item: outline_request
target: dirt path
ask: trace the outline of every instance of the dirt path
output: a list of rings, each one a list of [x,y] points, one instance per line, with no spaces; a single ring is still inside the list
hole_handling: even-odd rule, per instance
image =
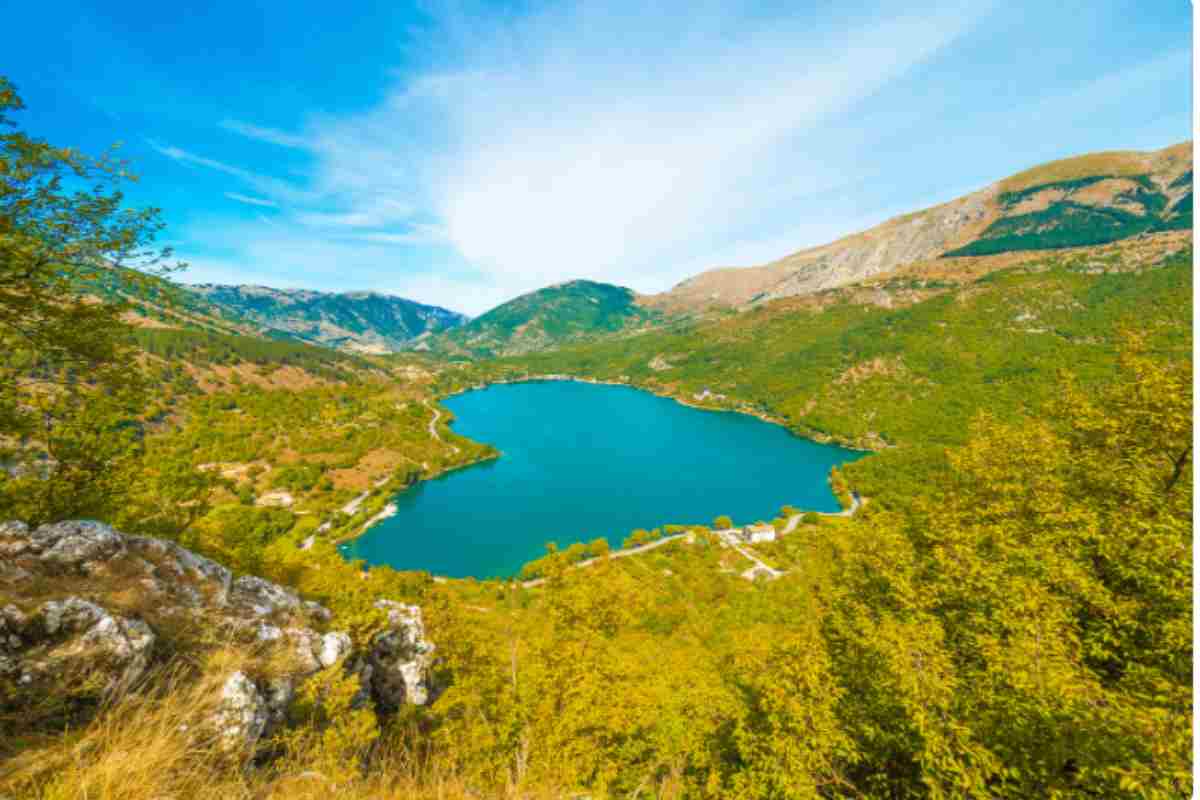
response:
[[[694,532],[681,533],[664,537],[647,544],[612,551],[606,556],[594,557],[575,563],[571,568],[579,568],[588,566],[608,558],[623,558],[646,552],[663,546],[673,541],[684,539],[690,544],[694,541]],[[531,588],[545,583],[544,577],[522,582],[523,588]]]
[[[850,507],[838,512],[812,512],[820,516],[839,517],[851,517],[862,507],[862,501],[860,496],[857,492],[851,491],[851,503]],[[806,512],[799,512],[790,516],[780,535],[784,535],[793,532]]]
[[[735,528],[713,532],[726,544],[755,565],[741,573],[743,577],[753,580],[757,575],[762,574],[772,581],[787,573],[775,569],[767,564],[759,557],[743,545],[738,539],[742,529]],[[798,519],[800,515],[794,515],[793,519]]]
[[[741,529],[733,528],[726,530],[713,532],[727,545],[731,547],[754,565],[743,572],[742,576],[751,579],[763,574],[772,581],[788,573],[771,567],[738,540]],[[646,552],[663,546],[673,541],[684,539],[689,543],[693,542],[695,537],[693,532],[689,532],[665,537],[644,545],[612,551],[607,556],[590,558],[576,563],[571,568],[582,568],[593,564],[606,558],[623,558]],[[851,491],[851,506],[839,512],[812,512],[821,516],[840,517],[852,517],[864,504],[857,492]],[[785,535],[794,531],[806,512],[799,512],[790,516],[779,535]],[[523,588],[532,588],[545,584],[544,577],[521,582]]]
[[[440,409],[430,404],[427,400],[422,400],[423,404],[433,412],[433,416],[428,426],[430,436],[435,440],[447,444],[456,455],[461,452],[458,446],[444,441],[437,429],[437,424],[443,414]],[[355,514],[363,502],[367,499],[371,492],[367,490],[351,500],[342,507],[341,512],[348,515]],[[372,525],[382,519],[395,513],[395,507],[389,503],[380,513],[368,520],[362,530],[364,531]],[[386,475],[374,482],[374,488],[381,488],[392,476]],[[321,533],[329,529],[332,523],[327,520],[318,527],[317,532]],[[312,545],[312,536],[301,544],[301,549],[309,549]],[[422,462],[422,466],[427,472],[429,468],[428,463]]]
[[[440,442],[444,441],[437,430],[437,423],[442,415],[441,410],[435,406],[431,406],[428,402],[423,400],[424,404],[433,411],[433,417],[428,425],[429,432],[432,438]],[[453,452],[457,454],[460,452],[460,448],[453,444],[448,443]]]

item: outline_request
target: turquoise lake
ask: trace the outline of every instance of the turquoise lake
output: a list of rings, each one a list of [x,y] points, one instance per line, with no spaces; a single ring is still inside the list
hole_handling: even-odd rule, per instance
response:
[[[865,454],[796,437],[783,428],[744,414],[704,411],[628,387],[557,381],[497,385],[448,398],[442,404],[456,416],[452,426],[457,433],[500,449],[501,457],[422,482],[393,498],[399,512],[340,548],[347,558],[453,577],[490,577],[515,575],[523,564],[544,554],[547,541],[563,546],[604,536],[615,548],[636,528],[650,529],[665,524],[709,524],[717,515],[729,515],[738,524],[775,518],[784,504],[815,511],[840,510],[827,482],[829,469]]]

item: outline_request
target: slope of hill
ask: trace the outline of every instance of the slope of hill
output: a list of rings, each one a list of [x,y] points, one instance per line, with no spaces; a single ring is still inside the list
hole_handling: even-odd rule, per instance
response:
[[[467,320],[465,316],[449,310],[375,292],[326,293],[308,290],[287,290],[256,286],[234,286],[202,284],[185,288],[235,317],[252,320],[272,335],[301,339],[343,349],[379,353],[396,351],[418,337],[456,327]]]
[[[1115,363],[1122,330],[1143,330],[1159,351],[1185,357],[1190,351],[1191,237],[1181,231],[1090,248],[931,262],[933,267],[956,261],[963,272],[908,272],[755,306],[752,310],[606,341],[581,344],[500,362],[517,373],[560,374],[628,383],[705,407],[743,410],[768,417],[804,435],[879,450],[897,445],[962,443],[973,415],[984,409],[1002,417],[1050,399],[1056,372],[1065,369],[1090,382],[1108,377]]]
[[[644,327],[661,318],[662,314],[639,306],[634,292],[623,287],[583,280],[576,280],[544,288],[514,299],[459,327],[421,343],[418,348],[448,354],[482,356],[509,355],[538,351],[571,342]]]
[[[1190,229],[1192,222],[1192,171],[1191,142],[1151,152],[1126,151],[1091,154],[1052,162],[1014,175],[976,192],[932,208],[894,218],[874,228],[757,267],[715,269],[686,280],[664,293],[642,299],[648,307],[671,311],[700,311],[713,307],[735,307],[842,286],[922,260],[1103,244],[1149,232]]]

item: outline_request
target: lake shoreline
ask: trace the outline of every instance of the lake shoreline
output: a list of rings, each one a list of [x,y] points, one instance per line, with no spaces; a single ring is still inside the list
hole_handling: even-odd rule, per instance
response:
[[[441,478],[453,472],[498,459],[503,453],[499,452],[466,462],[449,466],[427,476],[419,478],[398,491],[392,493],[391,498],[383,508],[368,520],[364,524],[357,532],[345,535],[333,540],[334,545],[338,546],[354,541],[365,534],[378,523],[398,513],[394,501],[396,496],[412,489],[421,483]]]
[[[562,374],[532,375],[514,379],[501,379],[489,380],[437,396],[436,401],[497,385],[545,382],[573,382],[626,387],[671,400],[687,407],[705,411],[743,414],[783,428],[796,437],[820,444],[833,445],[858,452],[867,453],[880,453],[883,448],[862,447],[859,443],[847,441],[835,436],[796,429],[785,420],[749,407],[726,408],[702,405],[677,394],[627,381],[598,379]]]

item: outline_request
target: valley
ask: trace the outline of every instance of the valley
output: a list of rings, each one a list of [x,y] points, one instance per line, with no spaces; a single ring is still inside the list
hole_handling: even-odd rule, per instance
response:
[[[657,296],[591,280],[569,280],[513,299],[476,317],[383,294],[183,284],[147,252],[158,218],[121,212],[123,167],[53,148],[16,130],[0,143],[0,381],[0,794],[17,798],[502,798],[1174,797],[1191,779],[1193,254],[1190,143],[1148,152],[1097,153],[1045,164],[944,204],[760,266],[706,271]],[[65,173],[96,182],[91,196],[62,189]],[[0,81],[0,122],[22,105]]]

